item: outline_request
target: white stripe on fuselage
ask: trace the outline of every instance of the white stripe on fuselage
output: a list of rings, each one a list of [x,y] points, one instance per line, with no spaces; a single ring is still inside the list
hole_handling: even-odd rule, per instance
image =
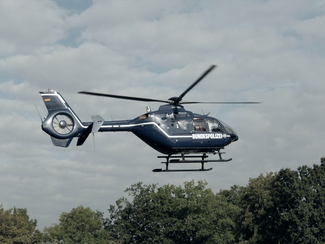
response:
[[[230,135],[224,134],[211,134],[207,133],[203,134],[183,135],[185,136],[180,135],[176,135],[174,136],[170,135],[157,124],[158,123],[152,122],[145,122],[147,123],[136,124],[118,125],[104,125],[100,127],[103,128],[124,128],[140,126],[149,125],[155,125],[166,137],[171,138],[183,138],[202,139],[220,139],[228,137],[230,137]],[[221,136],[216,136],[219,135]]]

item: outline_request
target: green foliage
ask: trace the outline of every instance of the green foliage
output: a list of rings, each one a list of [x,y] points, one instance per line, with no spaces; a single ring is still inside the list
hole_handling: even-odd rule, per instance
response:
[[[126,243],[151,243],[155,242],[162,243],[230,243],[234,241],[232,233],[234,226],[233,218],[238,212],[238,208],[232,205],[228,204],[224,198],[216,196],[210,189],[206,189],[207,182],[199,181],[197,185],[193,181],[184,183],[184,187],[171,185],[166,185],[160,188],[155,184],[151,185],[135,184],[126,190],[133,199],[132,203],[125,198],[121,198],[116,202],[116,206],[111,206],[109,210],[110,218],[107,227],[114,237],[121,240]]]
[[[33,237],[37,223],[37,220],[29,220],[29,216],[27,214],[27,210],[19,208],[14,208],[7,210],[2,209],[4,208],[0,204],[0,243],[16,244],[35,243],[38,239]]]
[[[100,243],[110,243],[111,238],[107,231],[104,230],[104,224],[103,213],[96,211],[92,211],[89,207],[85,208],[82,206],[73,209],[68,213],[65,212],[61,214],[60,219],[59,218],[60,223],[48,228],[45,228],[46,240],[52,243],[60,243],[62,242],[67,244],[72,243],[83,243],[87,244]]]

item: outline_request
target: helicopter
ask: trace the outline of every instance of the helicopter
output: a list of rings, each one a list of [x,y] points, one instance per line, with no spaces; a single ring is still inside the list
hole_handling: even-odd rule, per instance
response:
[[[213,168],[205,168],[205,163],[216,162],[228,162],[233,159],[223,159],[221,150],[230,144],[238,140],[238,135],[232,128],[219,119],[196,113],[186,110],[183,105],[203,103],[208,104],[256,104],[261,102],[197,102],[183,101],[184,96],[191,90],[208,74],[217,66],[212,65],[193,83],[182,93],[176,97],[172,97],[167,100],[154,99],[148,98],[117,95],[102,93],[83,91],[78,92],[81,94],[114,98],[145,102],[154,102],[165,103],[156,111],[152,111],[148,105],[146,108],[146,113],[130,120],[122,120],[106,121],[99,115],[91,116],[93,122],[82,122],[78,117],[59,92],[50,89],[46,92],[39,92],[48,111],[47,115],[42,122],[42,130],[51,136],[53,146],[68,147],[74,137],[78,138],[77,142],[77,146],[83,145],[90,133],[103,132],[116,132],[123,131],[131,132],[147,144],[157,151],[163,154],[157,157],[166,160],[160,163],[165,164],[165,169],[159,168],[153,169],[152,172],[171,172],[194,171],[209,171]],[[199,168],[185,169],[170,169],[169,166],[174,163],[184,164],[193,163],[201,164]],[[217,159],[208,160],[208,154],[219,155]]]

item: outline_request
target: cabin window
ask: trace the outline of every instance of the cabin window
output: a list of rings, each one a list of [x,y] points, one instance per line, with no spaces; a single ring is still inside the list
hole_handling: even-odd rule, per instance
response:
[[[141,121],[142,120],[147,119],[149,116],[148,112],[147,114],[144,114],[139,117]]]
[[[190,121],[186,120],[177,120],[176,124],[177,128],[181,128],[181,129],[186,131],[187,129],[188,131],[188,125]]]

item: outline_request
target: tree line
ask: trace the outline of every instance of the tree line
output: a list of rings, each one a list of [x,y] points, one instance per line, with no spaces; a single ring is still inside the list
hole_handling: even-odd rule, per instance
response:
[[[159,186],[155,184],[146,185],[140,182],[132,185],[125,190],[130,198],[123,197],[117,200],[115,204],[110,206],[108,210],[108,217],[104,218],[104,213],[92,210],[88,207],[79,206],[68,212],[62,213],[59,219],[59,223],[46,228],[42,231],[37,230],[37,221],[29,218],[26,209],[13,208],[5,211],[0,204],[0,243],[123,243],[238,243],[242,244],[255,243],[325,243],[325,158],[322,158],[319,165],[307,166],[301,166],[297,170],[283,169],[275,173],[262,174],[258,177],[249,179],[247,186],[234,185],[228,190],[222,190],[214,194],[205,181],[195,181],[186,182],[181,186],[169,185]]]

